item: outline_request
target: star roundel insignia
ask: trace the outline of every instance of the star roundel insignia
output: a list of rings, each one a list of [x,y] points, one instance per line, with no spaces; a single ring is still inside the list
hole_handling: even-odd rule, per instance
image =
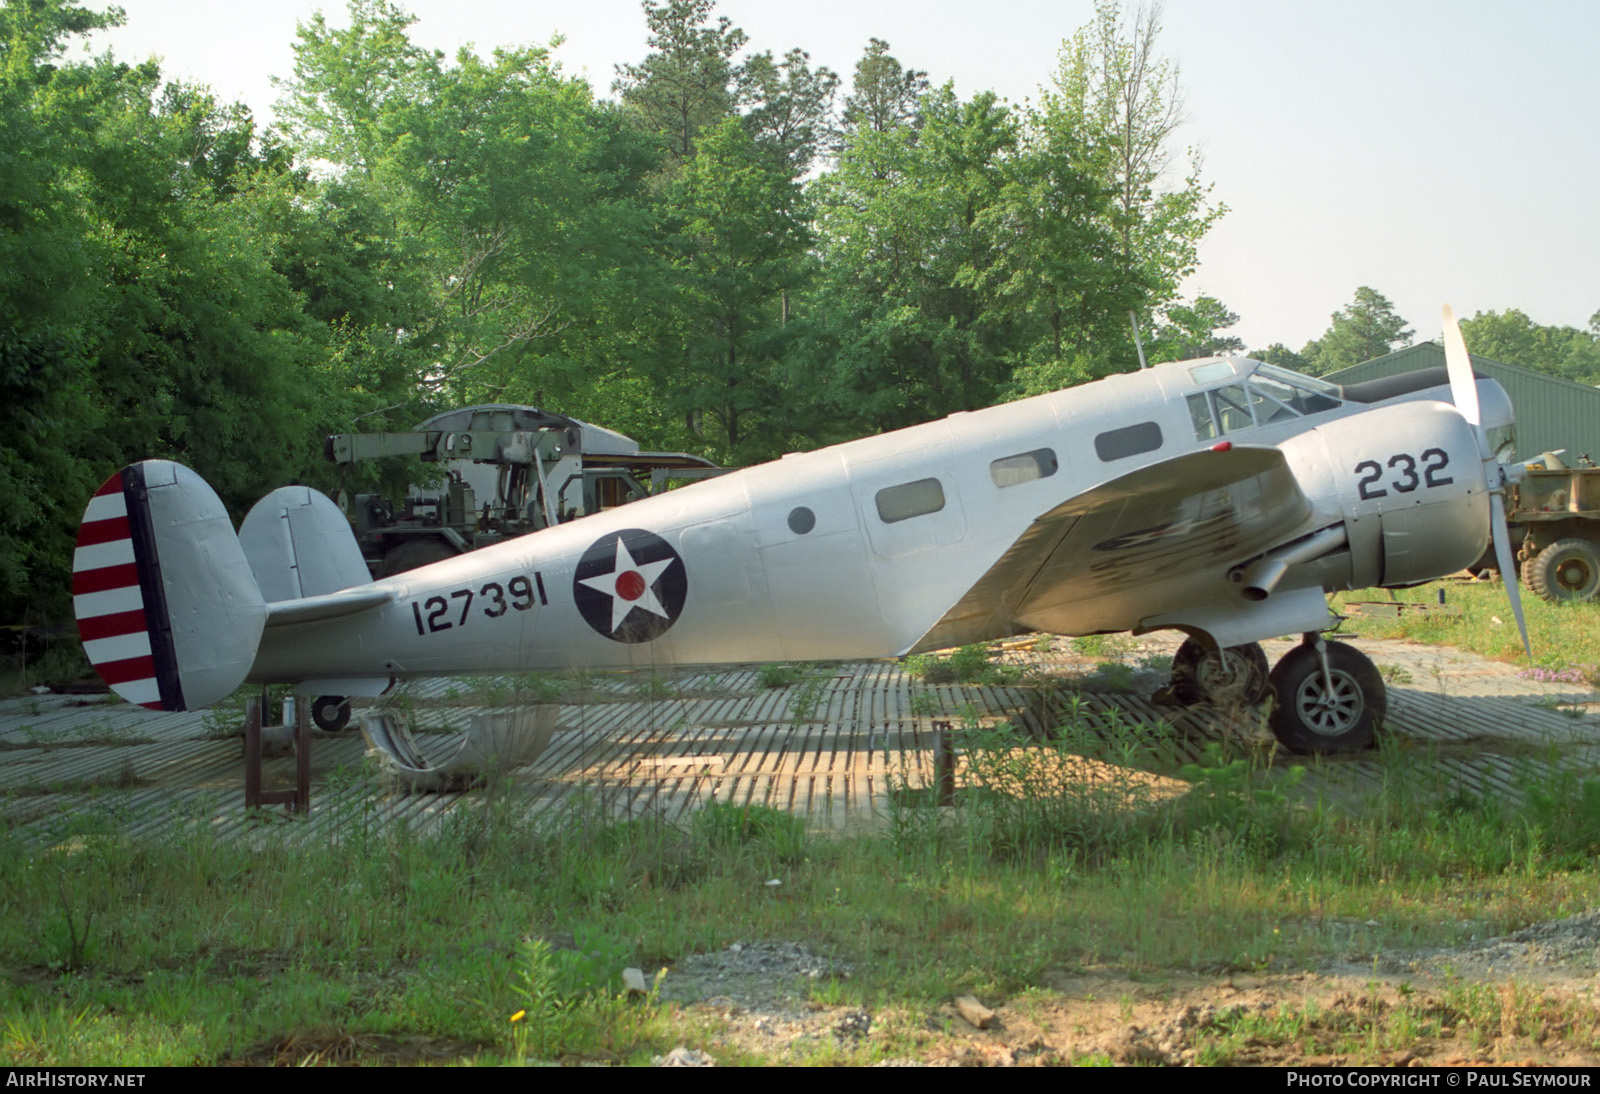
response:
[[[620,642],[635,643],[650,641],[665,633],[677,620],[686,601],[687,579],[684,564],[675,550],[661,537],[641,529],[628,529],[604,535],[587,549],[575,569],[573,585],[574,600],[585,621],[601,635]]]

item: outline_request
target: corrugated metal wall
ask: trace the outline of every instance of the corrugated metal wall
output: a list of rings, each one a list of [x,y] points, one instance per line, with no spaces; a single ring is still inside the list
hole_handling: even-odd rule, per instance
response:
[[[1473,369],[1500,382],[1511,399],[1516,417],[1517,460],[1530,459],[1548,450],[1567,449],[1569,463],[1586,453],[1600,463],[1600,389],[1599,389],[1472,354]],[[1328,375],[1323,378],[1337,384],[1350,384],[1422,369],[1445,366],[1444,349],[1435,343],[1425,342]]]

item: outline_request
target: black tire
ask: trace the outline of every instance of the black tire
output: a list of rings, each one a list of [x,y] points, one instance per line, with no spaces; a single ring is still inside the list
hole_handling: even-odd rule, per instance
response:
[[[1536,595],[1550,602],[1570,601],[1577,602],[1592,600],[1600,593],[1600,550],[1593,541],[1581,538],[1566,538],[1552,543],[1523,565],[1522,575],[1525,586]]]
[[[1334,691],[1330,698],[1315,647],[1299,645],[1283,657],[1273,669],[1269,681],[1275,699],[1268,723],[1275,736],[1289,751],[1305,754],[1321,754],[1370,748],[1386,711],[1386,688],[1375,666],[1366,656],[1347,644],[1328,641],[1325,646]]]
[[[1205,702],[1220,706],[1253,705],[1260,703],[1268,693],[1269,662],[1261,646],[1255,642],[1223,649],[1220,655],[1211,653],[1197,640],[1189,637],[1179,648],[1174,656],[1172,668],[1172,695],[1179,703],[1190,705]]]
[[[382,560],[382,576],[387,577],[456,556],[457,552],[441,540],[429,537],[408,539],[387,553]]]
[[[347,727],[351,719],[351,708],[348,698],[340,696],[320,696],[312,701],[311,714],[312,721],[325,732],[337,732]]]

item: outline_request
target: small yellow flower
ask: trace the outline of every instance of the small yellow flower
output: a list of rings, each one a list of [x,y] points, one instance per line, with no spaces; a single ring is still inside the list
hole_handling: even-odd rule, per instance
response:
[[[510,1021],[513,1023],[520,1021],[526,1017],[526,1010],[519,1010],[510,1016]]]

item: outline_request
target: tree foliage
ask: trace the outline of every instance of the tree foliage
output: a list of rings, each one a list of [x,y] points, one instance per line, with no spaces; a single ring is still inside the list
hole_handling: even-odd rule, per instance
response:
[[[931,89],[926,71],[905,68],[889,53],[890,43],[873,37],[854,70],[852,89],[844,103],[842,122],[846,133],[864,129],[881,134],[906,125],[916,126],[920,102]]]
[[[723,15],[712,21],[713,0],[643,0],[651,53],[638,65],[619,65],[613,88],[647,131],[659,134],[674,165],[690,160],[701,133],[732,113],[738,98],[739,67],[734,59],[749,39]]]
[[[1394,310],[1392,302],[1371,287],[1363,286],[1357,289],[1351,303],[1331,316],[1331,325],[1321,338],[1310,343],[1300,351],[1304,371],[1311,375],[1323,375],[1379,357],[1409,345],[1414,333]]]
[[[1591,318],[1588,331],[1566,326],[1541,326],[1516,308],[1502,312],[1481,312],[1461,322],[1464,338],[1474,354],[1591,385],[1600,383],[1600,311]]]
[[[963,98],[869,39],[841,102],[841,79],[797,47],[746,53],[747,37],[707,0],[644,0],[649,52],[618,67],[612,103],[561,70],[550,47],[526,45],[446,56],[412,41],[413,16],[390,0],[353,0],[339,25],[318,13],[299,27],[274,129],[263,133],[247,110],[138,66],[69,52],[81,35],[116,21],[66,0],[25,0],[0,7],[0,391],[9,428],[0,442],[0,596],[15,616],[31,603],[62,613],[72,533],[86,496],[122,463],[157,455],[195,465],[237,513],[284,480],[334,486],[319,440],[334,430],[407,427],[434,410],[481,401],[530,402],[619,429],[647,444],[748,462],[1134,367],[1127,315],[1134,311],[1163,352],[1228,349],[1231,312],[1209,297],[1186,304],[1176,291],[1216,210],[1197,176],[1168,180],[1181,88],[1154,50],[1158,19],[1141,16],[1127,35],[1111,2],[1065,50],[1057,82],[1036,107],[1011,108],[986,91]]]
[[[1148,317],[1178,300],[1178,286],[1197,266],[1199,241],[1226,208],[1209,204],[1209,187],[1201,181],[1199,155],[1190,151],[1181,183],[1169,185],[1174,159],[1173,140],[1184,119],[1182,87],[1177,67],[1159,54],[1157,43],[1162,26],[1159,1],[1133,10],[1131,31],[1124,33],[1120,0],[1097,0],[1094,20],[1064,44],[1053,87],[1043,95],[1043,109],[1052,127],[1073,132],[1084,145],[1087,170],[1111,193],[1110,226],[1120,241],[1125,261],[1139,272],[1149,296],[1143,310]]]

